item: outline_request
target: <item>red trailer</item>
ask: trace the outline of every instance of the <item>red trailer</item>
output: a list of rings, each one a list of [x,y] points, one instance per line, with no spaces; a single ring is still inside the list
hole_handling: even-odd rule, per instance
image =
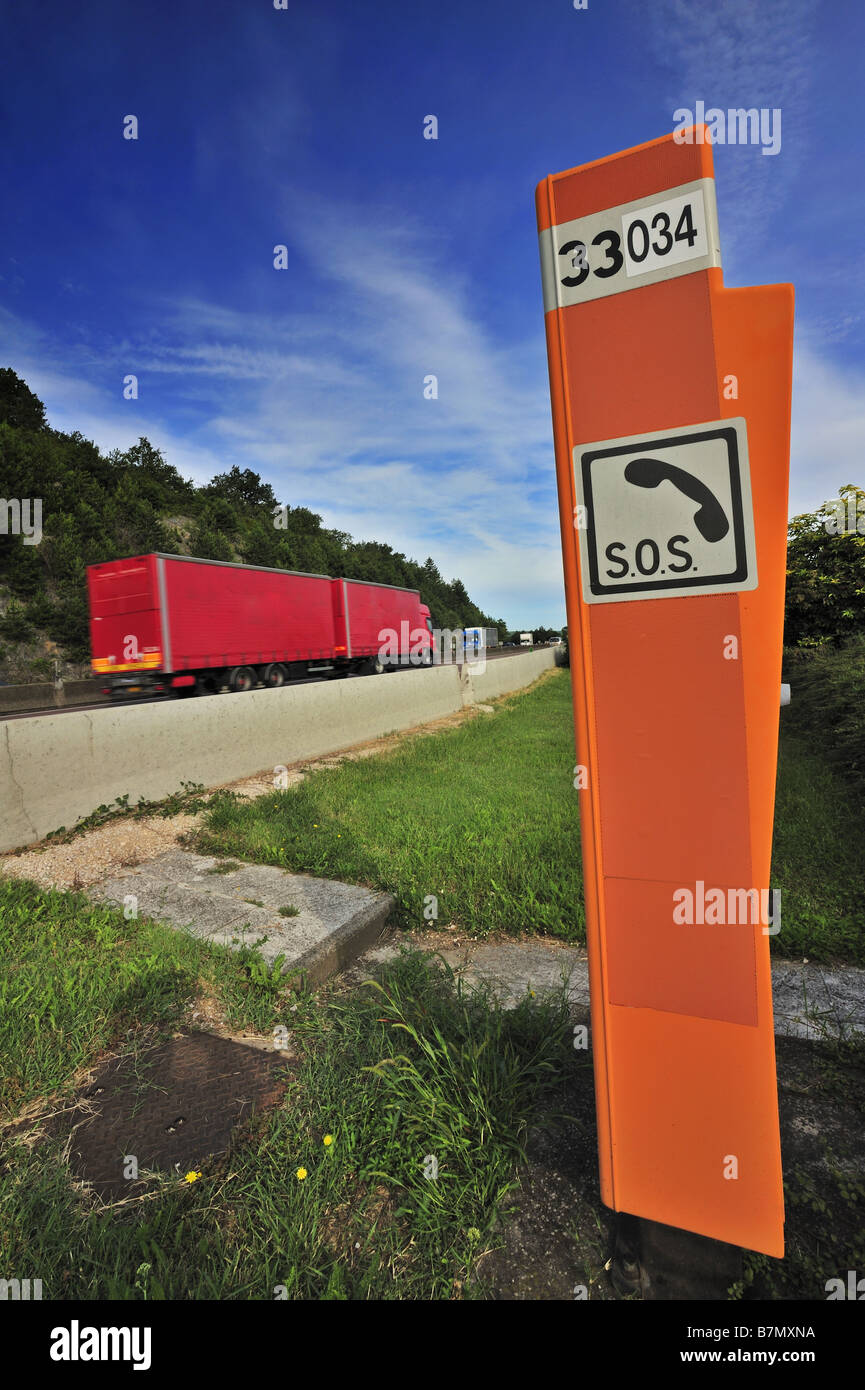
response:
[[[106,692],[115,695],[136,691],[214,693],[226,686],[232,691],[281,686],[287,680],[310,674],[333,676],[383,672],[400,664],[429,665],[432,661],[432,626],[428,607],[420,602],[419,592],[390,586],[189,557],[154,553],[87,567],[93,673],[108,678]]]

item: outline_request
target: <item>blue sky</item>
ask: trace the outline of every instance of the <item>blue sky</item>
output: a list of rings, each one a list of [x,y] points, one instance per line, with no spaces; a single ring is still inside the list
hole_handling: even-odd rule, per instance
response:
[[[865,8],[852,0],[729,0],[711,7],[691,0],[591,0],[581,12],[568,0],[442,0],[434,5],[290,0],[286,11],[265,0],[156,0],[148,5],[50,3],[0,6],[0,187],[0,364],[14,367],[45,401],[50,423],[121,450],[145,434],[187,476],[201,482],[235,464],[261,472],[284,502],[310,507],[357,538],[385,540],[420,561],[432,553],[445,577],[460,576],[479,605],[518,626],[565,620],[533,192],[540,177],[667,133],[680,106],[781,108],[782,150],[765,157],[758,146],[718,146],[714,153],[726,285],[792,281],[798,291],[790,514],[812,508],[848,480],[865,485],[865,295],[862,89]],[[128,372],[139,377],[139,400],[124,401],[121,381]],[[289,246],[288,270],[273,269],[274,245]],[[127,114],[139,118],[138,141],[121,138]],[[422,397],[426,374],[438,376],[439,400]],[[438,141],[422,138],[427,114],[439,118]]]

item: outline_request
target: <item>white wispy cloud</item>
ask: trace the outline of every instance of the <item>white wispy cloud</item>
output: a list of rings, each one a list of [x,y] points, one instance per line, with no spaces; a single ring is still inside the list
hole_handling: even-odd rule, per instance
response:
[[[836,346],[857,331],[862,321],[861,298],[865,269],[843,246],[822,245],[817,257],[810,208],[803,201],[803,181],[816,159],[833,159],[833,150],[815,150],[815,93],[812,73],[825,13],[813,0],[730,0],[719,6],[694,5],[690,0],[657,0],[645,11],[655,60],[670,72],[670,116],[678,106],[693,110],[697,99],[723,110],[756,107],[781,108],[782,144],[779,155],[763,156],[757,146],[725,146],[714,151],[726,284],[758,284],[762,273],[773,280],[792,277],[797,287],[790,478],[790,514],[811,510],[846,482],[865,483],[862,455],[865,438],[865,370],[848,352],[846,363]]]
[[[821,502],[838,495],[838,488],[846,482],[865,487],[865,372],[859,366],[843,365],[818,351],[806,337],[797,347],[794,359],[790,494],[790,515],[814,510]]]
[[[286,232],[313,293],[306,307],[283,311],[241,310],[192,298],[151,303],[135,336],[60,348],[29,324],[5,314],[0,331],[14,348],[14,366],[46,401],[53,425],[81,431],[105,449],[129,447],[143,433],[187,476],[201,482],[235,464],[256,469],[271,483],[281,500],[320,512],[326,523],[362,539],[383,539],[416,560],[432,554],[445,577],[459,574],[480,606],[518,625],[565,621],[545,354],[540,329],[527,342],[501,344],[484,326],[470,287],[422,228],[392,216],[375,219],[326,201],[305,202],[302,222],[286,201]],[[812,508],[845,482],[863,480],[859,454],[865,417],[862,373],[837,366],[815,334],[797,333],[790,513]],[[126,370],[140,375],[141,399],[124,403],[119,385]],[[439,400],[423,399],[423,378],[433,372],[439,379]],[[184,432],[175,422],[186,411],[193,422]]]
[[[694,110],[698,99],[721,110],[759,108],[781,111],[781,150],[776,155],[764,156],[757,145],[727,146],[715,162],[726,260],[735,273],[740,255],[753,261],[754,249],[765,236],[771,217],[781,208],[807,160],[813,156],[809,103],[812,99],[812,61],[819,20],[818,6],[811,0],[729,0],[717,5],[694,4],[692,0],[656,0],[645,12],[655,60],[672,74],[668,90],[670,127],[675,109]]]
[[[246,312],[191,299],[153,305],[140,321],[139,340],[89,342],[86,348],[54,350],[46,337],[18,325],[17,369],[46,400],[53,425],[81,431],[107,449],[127,447],[143,433],[186,475],[200,481],[236,462],[260,470],[283,500],[312,507],[330,524],[361,538],[385,540],[415,559],[432,553],[445,577],[459,574],[480,606],[521,622],[563,621],[564,613],[546,363],[540,324],[532,342],[502,346],[485,331],[464,284],[420,227],[357,217],[356,210],[319,202],[311,222],[292,227],[293,244],[317,290],[311,308],[286,314]],[[191,407],[201,422],[182,437],[172,424],[179,405]],[[140,400],[125,403],[119,390],[126,371],[139,376]],[[324,248],[340,245],[340,228],[351,227],[351,256],[335,257]],[[439,399],[424,399],[424,377],[437,376]],[[100,376],[113,384],[111,392],[92,383]]]

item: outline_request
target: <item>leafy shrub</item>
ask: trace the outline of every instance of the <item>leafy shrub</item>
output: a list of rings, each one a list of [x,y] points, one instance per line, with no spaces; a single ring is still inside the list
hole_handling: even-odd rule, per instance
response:
[[[840,647],[830,646],[790,649],[785,652],[785,680],[791,684],[791,706],[784,716],[793,731],[807,734],[818,742],[827,760],[845,776],[861,799],[865,802],[865,634],[857,634]]]
[[[20,603],[13,599],[10,603],[4,616],[0,622],[0,633],[9,640],[23,642],[31,640],[34,634],[24,608]]]

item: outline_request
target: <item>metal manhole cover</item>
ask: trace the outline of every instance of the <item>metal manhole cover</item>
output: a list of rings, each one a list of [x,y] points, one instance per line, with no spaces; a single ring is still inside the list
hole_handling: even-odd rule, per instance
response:
[[[149,1169],[182,1175],[230,1149],[232,1132],[239,1123],[279,1102],[287,1086],[285,1054],[264,1051],[206,1033],[195,1033],[176,1038],[142,1055],[111,1060],[97,1074],[72,1108],[52,1117],[45,1125],[46,1134],[57,1137],[71,1133],[70,1169],[108,1201],[141,1191],[145,1179],[133,1175]]]

